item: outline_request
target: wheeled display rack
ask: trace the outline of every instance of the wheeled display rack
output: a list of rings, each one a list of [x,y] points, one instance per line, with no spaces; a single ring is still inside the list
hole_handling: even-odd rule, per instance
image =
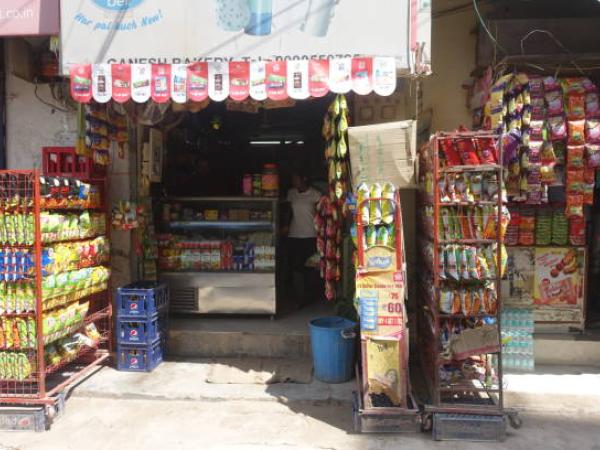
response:
[[[429,399],[425,403],[424,423],[426,428],[432,426],[435,440],[453,439],[504,440],[507,413],[513,425],[517,422],[514,414],[504,409],[502,359],[500,333],[501,307],[500,294],[503,260],[503,234],[505,203],[503,184],[502,149],[500,137],[494,134],[477,132],[436,133],[421,151],[419,163],[421,233],[420,237],[419,304],[418,312],[419,352],[427,386]],[[493,142],[495,163],[468,164],[450,164],[443,150],[443,143],[454,145],[467,140],[474,150],[485,141],[488,146]],[[497,329],[491,342],[485,342],[480,354],[466,353],[462,355],[449,353],[450,340],[464,331],[484,326]],[[493,252],[487,277],[468,279],[461,277],[461,262],[454,249],[479,255],[481,251]],[[474,208],[486,208],[488,212],[493,211],[482,225],[486,227],[488,222],[495,223],[491,236],[489,231],[447,236],[447,227],[463,226],[475,217]],[[484,199],[483,191],[477,199],[444,196],[449,177],[457,177],[456,189],[469,189],[467,177],[478,177],[479,187],[496,193]],[[441,296],[446,296],[453,291],[452,311]],[[470,379],[465,373],[469,363],[475,373]],[[459,274],[455,278],[446,275],[446,270],[455,270]],[[476,257],[468,263],[478,265],[482,262]],[[481,182],[482,177],[488,182],[487,186]],[[463,157],[458,149],[455,156]]]
[[[58,408],[64,401],[64,394],[74,383],[90,373],[101,363],[110,357],[112,308],[110,298],[108,278],[96,283],[94,279],[80,281],[76,290],[65,292],[53,292],[51,299],[44,295],[48,280],[43,271],[44,248],[50,245],[59,246],[88,241],[105,236],[108,231],[106,215],[102,215],[106,199],[105,180],[91,182],[101,199],[97,204],[88,208],[84,205],[72,206],[65,204],[50,206],[42,201],[40,184],[41,176],[39,171],[0,171],[0,214],[4,229],[8,229],[9,217],[16,215],[29,218],[30,228],[27,232],[15,230],[11,233],[27,233],[28,237],[15,238],[10,237],[0,244],[5,253],[27,252],[31,256],[32,266],[26,270],[21,266],[4,272],[4,284],[10,288],[12,283],[26,282],[33,284],[33,303],[21,310],[11,310],[3,309],[0,315],[3,336],[2,357],[13,360],[13,367],[0,360],[0,405],[13,405]],[[81,214],[87,211],[97,213],[100,222],[104,222],[99,235],[80,237],[71,237],[43,241],[41,219],[44,212],[67,214]],[[45,352],[47,346],[58,339],[80,332],[89,324],[95,324],[100,338],[93,340],[93,345],[81,345],[74,354],[58,363],[51,364],[46,361]],[[85,301],[90,306],[80,319],[59,332],[45,333],[44,317],[56,310]],[[6,327],[17,319],[22,319],[21,324],[26,323],[29,339],[25,344],[21,338],[17,349],[15,339],[8,341]],[[100,266],[108,266],[110,261],[104,260]],[[21,226],[24,230],[27,226],[22,221]],[[2,304],[9,299],[4,298]]]

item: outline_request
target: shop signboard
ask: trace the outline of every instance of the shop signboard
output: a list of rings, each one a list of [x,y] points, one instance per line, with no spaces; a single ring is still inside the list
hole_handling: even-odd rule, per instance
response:
[[[419,60],[428,66],[431,19],[431,4],[425,0],[379,0],[372,2],[357,0],[218,0],[110,0],[61,1],[61,51],[63,73],[67,73],[70,66],[76,64],[190,64],[196,62],[278,60],[314,60],[368,56],[393,56],[400,70],[413,71],[411,54],[426,55]],[[360,90],[370,91],[369,79],[361,80]],[[19,1],[5,0],[14,3]]]
[[[59,0],[2,0],[0,3],[0,36],[24,36],[57,35],[59,32]]]

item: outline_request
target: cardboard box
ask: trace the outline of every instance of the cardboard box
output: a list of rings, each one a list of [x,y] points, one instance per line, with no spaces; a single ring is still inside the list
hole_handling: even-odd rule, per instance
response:
[[[415,171],[416,153],[417,125],[416,121],[411,120],[358,127],[350,127],[349,132],[349,142],[353,181],[355,187],[364,182],[368,184],[389,182],[400,188],[416,188]]]
[[[362,340],[363,356],[363,365],[367,386],[367,393],[375,395],[386,395],[395,406],[405,407],[407,402],[408,387],[408,345],[408,334],[407,330],[404,335],[398,338],[370,337]]]
[[[449,355],[450,359],[459,360],[463,360],[471,356],[492,353],[500,352],[500,339],[497,325],[485,325],[472,329],[463,330],[460,334],[452,336],[449,345]]]

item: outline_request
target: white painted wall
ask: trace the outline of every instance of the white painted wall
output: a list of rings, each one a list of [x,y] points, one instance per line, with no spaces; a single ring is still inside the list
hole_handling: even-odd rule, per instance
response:
[[[29,169],[41,166],[41,148],[48,146],[74,146],[76,135],[76,115],[72,113],[66,114],[43,104],[34,95],[35,85],[10,74],[10,62],[9,60],[6,88],[7,97],[6,101],[7,165],[9,169]],[[48,85],[39,85],[37,94],[44,100],[54,103]]]

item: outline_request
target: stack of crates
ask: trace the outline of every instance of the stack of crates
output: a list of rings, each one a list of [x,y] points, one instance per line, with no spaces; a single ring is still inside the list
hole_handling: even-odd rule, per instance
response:
[[[165,284],[153,282],[138,282],[118,289],[116,311],[117,311],[115,332],[117,336],[117,369],[121,371],[144,372],[149,372],[153,370],[162,362],[168,330],[168,312],[169,298],[168,289]]]

